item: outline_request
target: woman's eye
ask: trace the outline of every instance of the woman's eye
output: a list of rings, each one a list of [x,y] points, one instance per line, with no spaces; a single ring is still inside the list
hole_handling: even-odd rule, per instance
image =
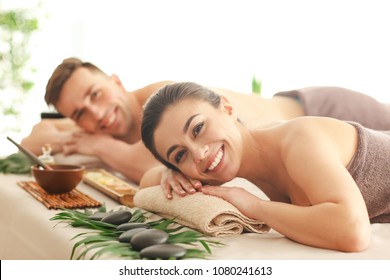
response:
[[[183,157],[185,153],[185,151],[179,151],[175,156],[174,161],[175,159],[176,164],[180,163],[180,162]]]
[[[202,127],[203,129],[204,123],[205,122],[202,122],[198,124],[194,127],[193,131],[193,135],[194,137],[198,135],[201,131]]]

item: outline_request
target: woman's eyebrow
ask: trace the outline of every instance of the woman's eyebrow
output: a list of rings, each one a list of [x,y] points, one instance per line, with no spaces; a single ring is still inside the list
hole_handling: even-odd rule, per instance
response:
[[[183,134],[186,134],[188,129],[190,125],[190,124],[195,117],[199,115],[200,114],[197,114],[193,115],[189,118],[188,119],[185,124],[183,128]]]
[[[200,114],[195,114],[188,118],[188,119],[185,124],[183,128],[183,134],[186,134],[191,123],[194,118]],[[173,146],[169,148],[166,155],[167,159],[169,159],[170,154],[179,146],[177,145],[173,145]]]
[[[178,145],[174,145],[168,149],[166,156],[168,161],[169,161],[169,157],[172,152],[178,147]]]

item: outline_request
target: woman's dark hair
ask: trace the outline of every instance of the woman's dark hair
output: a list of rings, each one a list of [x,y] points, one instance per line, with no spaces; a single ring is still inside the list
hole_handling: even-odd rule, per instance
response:
[[[171,169],[179,171],[175,166],[167,161],[156,152],[155,143],[159,139],[154,139],[154,133],[161,120],[162,116],[169,106],[176,104],[176,103],[189,98],[206,101],[214,107],[219,108],[221,101],[221,96],[209,89],[193,82],[185,82],[183,83],[176,83],[167,85],[163,87],[157,92],[150,97],[144,106],[141,128],[142,141],[147,148],[151,151],[155,158]]]

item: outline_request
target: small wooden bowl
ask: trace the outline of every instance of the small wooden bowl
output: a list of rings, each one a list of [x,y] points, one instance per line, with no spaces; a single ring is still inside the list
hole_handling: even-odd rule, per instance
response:
[[[37,183],[49,194],[60,194],[69,192],[76,188],[81,181],[83,177],[85,171],[85,167],[80,165],[51,164],[50,166],[54,170],[45,170],[35,165],[31,167],[32,173]]]

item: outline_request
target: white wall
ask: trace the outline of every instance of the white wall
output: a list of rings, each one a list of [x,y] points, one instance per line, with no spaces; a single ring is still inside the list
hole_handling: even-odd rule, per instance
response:
[[[52,71],[65,57],[76,56],[95,63],[108,72],[118,74],[128,88],[132,89],[163,79],[190,80],[211,86],[227,88],[249,93],[253,74],[263,80],[263,96],[270,96],[277,91],[315,85],[334,85],[347,87],[369,94],[382,101],[390,103],[389,69],[390,65],[390,18],[385,0],[330,0],[326,1],[306,0],[275,0],[271,1],[261,0],[124,0],[82,0],[1,0],[0,7],[31,7],[40,2],[41,30],[33,39],[33,55],[32,64],[37,67],[36,85],[28,103],[29,112],[25,118],[22,135],[28,133],[32,123],[39,121],[39,112],[48,109],[43,101],[44,89],[48,78]]]

